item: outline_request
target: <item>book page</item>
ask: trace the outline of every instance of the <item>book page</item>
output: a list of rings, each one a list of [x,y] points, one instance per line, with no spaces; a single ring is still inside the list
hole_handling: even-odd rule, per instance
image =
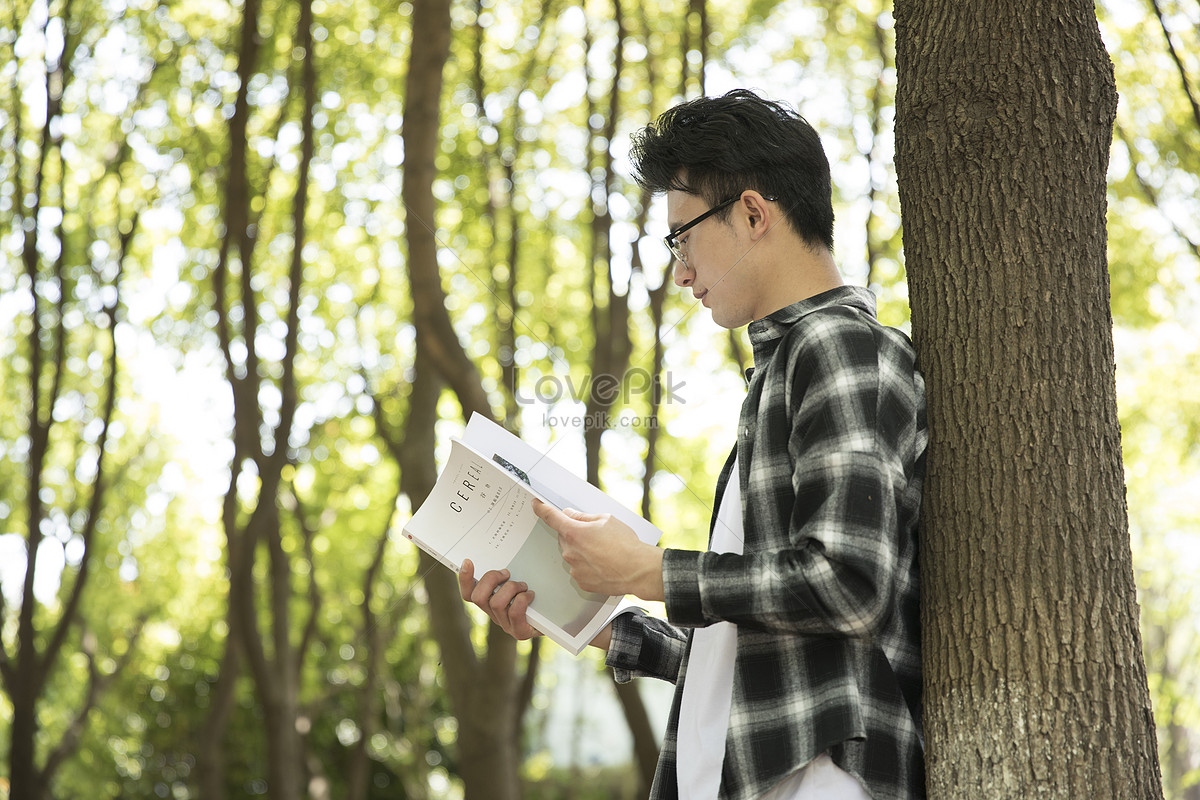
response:
[[[405,527],[406,535],[455,571],[465,558],[471,558],[480,574],[484,571],[505,568],[521,545],[531,525],[523,516],[529,505],[529,496],[509,475],[482,456],[473,452],[454,440],[450,457],[430,495]]]
[[[588,513],[608,513],[630,526],[642,541],[656,545],[661,537],[661,530],[595,486],[564,468],[552,459],[485,417],[476,413],[469,420],[463,439],[474,450],[489,457],[498,454],[527,475],[531,487],[545,500],[561,509],[568,507]]]
[[[536,596],[528,611],[529,621],[539,630],[577,655],[606,623],[619,598],[583,591],[571,577],[559,551],[557,533],[535,515],[531,500],[539,494],[496,461],[476,452],[463,442],[454,439],[449,460],[432,492],[404,528],[405,536],[456,572],[464,559],[471,558],[477,577],[490,570],[509,569],[513,579],[527,583]]]

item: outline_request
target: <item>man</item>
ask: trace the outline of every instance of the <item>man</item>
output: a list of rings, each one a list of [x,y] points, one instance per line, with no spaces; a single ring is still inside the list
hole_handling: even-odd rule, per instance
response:
[[[916,530],[927,440],[923,384],[909,339],[875,320],[873,296],[865,289],[845,287],[832,258],[833,217],[829,166],[816,132],[796,113],[744,91],[680,104],[635,136],[632,155],[639,184],[667,197],[674,276],[727,329],[748,324],[755,365],[740,414],[736,445],[719,477],[708,552],[665,550],[645,544],[615,519],[538,505],[537,514],[559,532],[562,552],[581,588],[666,602],[667,621],[636,613],[620,616],[596,638],[619,682],[647,675],[675,681],[677,687],[651,797],[795,800],[799,798],[912,798],[924,796]],[[524,617],[532,594],[505,572],[488,572],[476,583],[470,562],[459,572],[462,594],[518,639],[536,635]]]

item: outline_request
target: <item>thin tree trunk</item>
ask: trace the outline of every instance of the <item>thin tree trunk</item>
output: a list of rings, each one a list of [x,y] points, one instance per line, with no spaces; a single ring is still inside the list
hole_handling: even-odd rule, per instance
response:
[[[138,218],[135,213],[119,244],[111,299],[105,305],[109,349],[104,359],[104,401],[97,417],[103,425],[96,443],[96,462],[82,525],[72,525],[84,546],[73,582],[55,622],[38,612],[39,605],[34,589],[38,558],[47,511],[42,492],[43,477],[52,463],[50,443],[56,405],[62,393],[69,329],[65,311],[73,288],[67,269],[79,251],[70,245],[64,216],[54,231],[60,250],[49,271],[58,294],[49,338],[53,349],[46,353],[43,310],[38,288],[43,278],[37,225],[16,225],[23,233],[22,263],[33,301],[28,339],[30,404],[27,417],[29,445],[26,472],[26,563],[21,605],[18,611],[15,658],[7,651],[0,633],[0,679],[12,705],[8,760],[10,796],[40,800],[48,795],[57,769],[76,749],[90,713],[108,680],[95,670],[95,652],[88,652],[89,670],[85,699],[61,738],[52,746],[39,766],[37,741],[42,730],[37,709],[72,631],[81,629],[82,600],[95,554],[95,534],[111,479],[107,465],[108,438],[116,407],[118,358],[115,334],[120,307],[123,266]],[[80,36],[70,0],[60,7],[57,19],[66,33],[61,55],[46,63],[44,82],[45,119],[41,128],[32,198],[28,209],[20,177],[21,107],[15,107],[14,136],[18,145],[13,178],[18,200],[17,220],[37,220],[47,196],[45,181],[52,155],[59,161],[57,194],[64,197],[69,167],[63,159],[63,136],[57,123],[62,119],[63,96],[73,79],[72,62]],[[110,159],[109,167],[125,158],[124,147]],[[136,646],[137,631],[131,634],[128,654]],[[114,674],[124,668],[128,659],[121,659]]]
[[[924,704],[929,792],[932,798],[1161,798],[1154,727],[1140,643],[1121,461],[1106,260],[1106,171],[1116,103],[1112,66],[1104,50],[1092,2],[1008,5],[966,4],[953,0],[898,0],[895,11],[897,35],[897,157],[915,341],[927,384],[931,436],[922,529]]]
[[[238,56],[239,88],[229,126],[228,170],[224,188],[224,219],[226,234],[221,241],[217,264],[212,274],[219,346],[225,358],[227,379],[231,387],[235,406],[235,452],[231,465],[229,485],[223,503],[222,518],[227,540],[226,552],[229,580],[225,649],[204,726],[204,735],[198,751],[198,780],[205,797],[211,800],[223,800],[226,796],[226,767],[223,748],[226,728],[233,708],[246,635],[242,630],[243,606],[253,602],[252,579],[254,544],[246,542],[239,531],[236,485],[243,461],[254,449],[258,435],[256,423],[246,424],[246,413],[237,413],[247,405],[246,390],[241,386],[248,376],[239,376],[231,351],[232,335],[229,324],[227,293],[230,254],[233,243],[246,237],[249,224],[249,189],[246,174],[247,128],[249,115],[248,80],[255,67],[259,46],[257,31],[259,0],[247,0],[244,5]],[[248,249],[239,246],[239,252],[245,254]]]
[[[303,251],[306,241],[310,167],[315,150],[313,116],[316,103],[316,76],[312,29],[312,0],[301,0],[295,40],[303,51],[301,77],[303,102],[300,121],[301,135],[297,182],[293,203],[293,242],[288,284],[287,324],[280,388],[281,402],[279,422],[273,434],[273,449],[263,476],[259,505],[266,505],[270,513],[266,514],[263,535],[268,547],[273,655],[268,672],[255,674],[267,721],[268,783],[273,800],[300,800],[305,783],[303,740],[296,724],[300,716],[300,676],[304,652],[292,639],[293,572],[291,558],[284,549],[279,514],[282,469],[289,461],[289,442],[298,399],[294,365],[298,352],[300,292],[303,280]],[[315,580],[316,569],[310,569],[310,578]],[[247,263],[243,265],[244,275],[250,271]]]
[[[878,263],[883,253],[874,231],[877,221],[875,202],[886,186],[877,186],[874,174],[874,168],[881,158],[879,147],[885,89],[885,74],[889,68],[890,62],[885,32],[877,16],[873,21],[873,40],[880,59],[880,71],[871,95],[871,106],[870,117],[871,135],[870,146],[863,155],[866,159],[868,176],[867,215],[864,227],[867,271],[865,284],[869,287],[878,281]]]
[[[239,87],[229,125],[229,168],[226,180],[224,210],[227,235],[223,238],[213,278],[218,338],[234,400],[234,456],[223,511],[230,569],[229,611],[230,630],[217,691],[207,723],[201,773],[204,786],[218,798],[224,795],[224,763],[218,742],[227,722],[242,656],[248,661],[263,714],[267,753],[266,778],[272,800],[299,800],[305,783],[303,741],[298,730],[300,669],[304,651],[292,641],[293,564],[283,546],[280,513],[281,474],[289,459],[288,447],[298,400],[294,367],[298,351],[300,291],[303,277],[301,253],[305,242],[309,171],[314,151],[312,115],[316,95],[311,4],[301,3],[296,41],[305,54],[302,69],[303,99],[299,168],[293,207],[293,256],[289,271],[284,346],[279,385],[281,404],[269,451],[261,437],[263,417],[258,398],[263,380],[257,344],[261,316],[253,280],[256,237],[250,221],[247,130],[251,111],[247,91],[258,60],[258,0],[247,0],[243,9],[243,25],[238,54]],[[245,364],[238,364],[232,354],[234,332],[227,295],[234,251],[240,271],[241,338],[245,352]],[[243,524],[237,490],[238,478],[248,459],[255,463],[259,480],[258,496]],[[266,634],[270,639],[269,653],[264,641],[254,570],[259,544],[265,545],[268,562]]]
[[[9,746],[9,768],[12,793],[40,800],[44,791],[36,761],[36,741],[40,728],[36,707],[44,686],[46,666],[36,645],[34,578],[43,535],[41,525],[45,515],[41,487],[46,464],[53,410],[62,372],[61,362],[56,363],[48,393],[43,388],[46,355],[43,345],[41,306],[37,291],[41,267],[38,249],[38,224],[24,225],[22,262],[33,300],[29,334],[30,364],[29,453],[27,459],[28,486],[26,492],[26,567],[21,606],[18,611],[17,648],[14,668],[7,674],[6,687],[13,707]],[[41,132],[31,205],[23,214],[24,219],[36,221],[42,206],[47,163],[52,153],[61,153],[60,143],[52,136],[52,127],[61,112],[61,92],[67,81],[71,51],[65,48],[60,63],[46,68],[44,97],[47,111]],[[60,270],[57,276],[60,303],[66,298]],[[65,332],[60,313],[56,338],[61,342]],[[64,29],[69,25],[69,2],[61,15]],[[15,173],[19,181],[20,170],[18,147]],[[25,198],[18,195],[18,203],[24,204]],[[18,120],[23,112],[18,108],[16,112]]]
[[[650,721],[644,700],[641,695],[636,681],[619,684],[614,681],[613,685],[634,742],[634,755],[640,786],[639,795],[643,796],[647,794],[653,779],[659,757],[659,750],[655,733]]]
[[[201,736],[197,744],[197,781],[201,796],[213,800],[224,800],[226,767],[224,755],[224,736],[233,710],[236,693],[237,680],[241,671],[241,640],[239,615],[233,613],[231,596],[227,609],[225,647],[220,663],[216,681],[209,694],[209,705]]]
[[[436,204],[432,189],[436,171],[434,164],[440,133],[440,107],[444,67],[449,54],[451,24],[449,0],[415,0],[412,15],[413,36],[405,98],[406,108],[404,130],[405,167],[402,196],[406,212],[409,277],[417,345],[416,368],[403,444],[388,443],[401,465],[402,488],[415,508],[424,500],[436,479],[433,432],[437,398],[443,381],[453,390],[466,417],[475,411],[493,417],[477,369],[464,351],[446,311],[434,235]],[[470,622],[459,596],[455,577],[423,553],[420,564],[429,598],[430,628],[438,641],[447,688],[458,723],[458,764],[467,800],[518,800],[519,753],[513,732],[519,681],[516,669],[516,642],[495,625],[489,625],[486,656],[477,657],[470,639]]]
[[[1189,102],[1193,119],[1197,127],[1200,128],[1200,104],[1189,80],[1187,68],[1175,45],[1167,26],[1159,0],[1151,0],[1151,4],[1160,25],[1170,55],[1178,71],[1184,93]]]
[[[378,617],[371,608],[384,556],[388,549],[391,518],[390,513],[378,539],[375,552],[362,583],[363,599],[360,605],[363,619],[359,639],[366,650],[363,682],[358,693],[361,736],[351,751],[346,771],[346,800],[366,800],[368,796],[371,761],[367,748],[371,737],[379,727],[378,719],[382,702],[379,667],[384,655],[384,642],[392,637],[383,635]],[[398,495],[388,507],[394,512]]]
[[[432,190],[440,129],[440,105],[443,82],[442,70],[449,54],[451,32],[449,0],[419,0],[413,3],[412,22],[413,32],[409,71],[406,82],[403,134],[405,153],[402,194],[406,210],[406,234],[409,251],[409,274],[414,302],[414,323],[418,339],[431,357],[431,361],[462,403],[465,417],[475,410],[491,416],[488,401],[477,369],[462,347],[443,305],[419,302],[418,298],[444,297],[437,261],[436,205]]]
[[[1163,206],[1170,205],[1160,203],[1158,192],[1139,171],[1139,155],[1132,137],[1119,123],[1114,126],[1115,135],[1121,139],[1127,150],[1130,161],[1130,173],[1133,179],[1138,185],[1148,204],[1156,208],[1173,230],[1175,234],[1191,251],[1197,260],[1200,260],[1200,240],[1193,239],[1191,234],[1182,227],[1176,220],[1171,208]]]
[[[588,396],[585,406],[584,430],[587,480],[598,487],[602,434],[608,429],[610,411],[621,394],[632,351],[629,328],[629,309],[628,286],[623,294],[613,281],[611,238],[612,218],[607,199],[613,188],[615,178],[614,163],[608,143],[615,137],[621,109],[619,88],[624,69],[625,20],[621,0],[614,0],[613,7],[617,31],[613,62],[613,73],[605,126],[600,133],[602,148],[589,148],[588,168],[591,173],[591,151],[600,150],[602,174],[593,189],[592,197],[599,191],[605,199],[604,204],[593,213],[590,261],[593,275],[600,276],[605,289],[603,297],[593,281],[593,354]]]

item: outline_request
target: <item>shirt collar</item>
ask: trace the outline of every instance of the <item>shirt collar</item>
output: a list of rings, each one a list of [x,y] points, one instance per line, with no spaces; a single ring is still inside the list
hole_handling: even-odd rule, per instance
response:
[[[874,317],[876,313],[876,297],[869,289],[855,286],[841,286],[788,305],[749,325],[748,331],[753,350],[755,367],[760,368],[769,362],[783,336],[795,323],[808,314],[821,309],[836,306],[847,306],[864,311]]]

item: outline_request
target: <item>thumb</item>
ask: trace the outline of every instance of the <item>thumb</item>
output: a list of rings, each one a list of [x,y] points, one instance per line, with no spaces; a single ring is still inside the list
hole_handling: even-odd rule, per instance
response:
[[[554,506],[535,497],[532,501],[532,506],[535,513],[540,519],[556,531],[559,531],[572,519]]]
[[[590,522],[602,519],[603,515],[591,514],[568,508],[561,510],[534,497],[533,502],[533,509],[538,517],[557,532],[561,533],[575,522]]]
[[[584,512],[571,508],[564,508],[563,513],[572,519],[579,521],[589,522],[599,520],[604,515]]]

